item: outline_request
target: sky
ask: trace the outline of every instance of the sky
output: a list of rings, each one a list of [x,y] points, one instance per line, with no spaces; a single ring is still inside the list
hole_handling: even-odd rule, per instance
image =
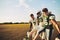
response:
[[[60,0],[0,0],[0,23],[5,22],[28,22],[30,19],[30,15],[32,12],[35,16],[36,18],[36,14],[39,10],[40,11],[44,8],[48,8],[50,12],[51,11],[54,15],[55,14],[57,22],[58,21],[60,21],[60,17],[59,19],[60,15]]]

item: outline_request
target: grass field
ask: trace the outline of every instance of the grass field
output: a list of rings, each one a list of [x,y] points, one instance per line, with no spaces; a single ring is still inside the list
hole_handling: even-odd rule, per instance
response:
[[[26,36],[26,33],[29,29],[29,24],[3,24],[1,25],[0,26],[0,40],[22,40],[23,37]],[[59,22],[58,24],[60,24]],[[56,33],[55,34],[56,36]],[[54,38],[54,35],[53,36]]]
[[[0,25],[0,40],[22,40],[22,39],[26,34],[26,33],[29,29],[29,24],[3,24],[5,25]]]

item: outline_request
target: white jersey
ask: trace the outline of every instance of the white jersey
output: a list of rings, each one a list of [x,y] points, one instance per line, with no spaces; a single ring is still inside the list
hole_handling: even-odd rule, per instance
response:
[[[39,31],[40,31],[45,28],[43,27],[42,26],[43,22],[42,15],[41,16],[37,18],[37,25],[36,29]]]
[[[32,18],[30,21],[32,24],[33,28],[35,28],[37,24],[36,22],[36,18],[33,20]]]
[[[40,22],[39,25],[38,24],[36,28],[37,32],[38,32],[44,29],[44,27],[42,27],[42,22]]]
[[[32,18],[30,21],[32,23],[33,29],[36,29],[37,31],[38,32],[42,30],[43,29],[45,28],[43,27],[42,26],[42,22],[40,22],[38,26],[37,21],[37,19],[35,17],[34,21]]]

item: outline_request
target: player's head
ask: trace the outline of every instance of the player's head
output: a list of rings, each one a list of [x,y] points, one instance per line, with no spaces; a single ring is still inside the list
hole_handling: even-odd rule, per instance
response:
[[[38,13],[37,11],[37,16],[41,16],[41,11],[39,11]]]
[[[47,8],[43,8],[42,11],[43,12],[47,13],[48,11],[48,9]]]
[[[43,8],[42,11],[45,16],[45,14],[48,15],[48,9],[47,8]]]
[[[30,16],[33,20],[34,19],[34,15],[32,14],[30,14]]]

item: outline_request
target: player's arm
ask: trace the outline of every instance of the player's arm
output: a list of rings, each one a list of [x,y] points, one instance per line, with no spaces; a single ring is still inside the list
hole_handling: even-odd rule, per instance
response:
[[[30,28],[32,28],[32,23],[30,21]]]
[[[33,22],[29,21],[30,27],[29,31],[33,30],[32,29],[32,23]]]
[[[57,30],[60,34],[60,30],[56,21],[56,20],[51,19],[51,21],[50,19],[51,23],[55,26],[53,27],[56,27]]]
[[[60,30],[58,25],[55,19],[55,15],[50,16],[49,18],[51,22],[57,30],[60,34]]]

